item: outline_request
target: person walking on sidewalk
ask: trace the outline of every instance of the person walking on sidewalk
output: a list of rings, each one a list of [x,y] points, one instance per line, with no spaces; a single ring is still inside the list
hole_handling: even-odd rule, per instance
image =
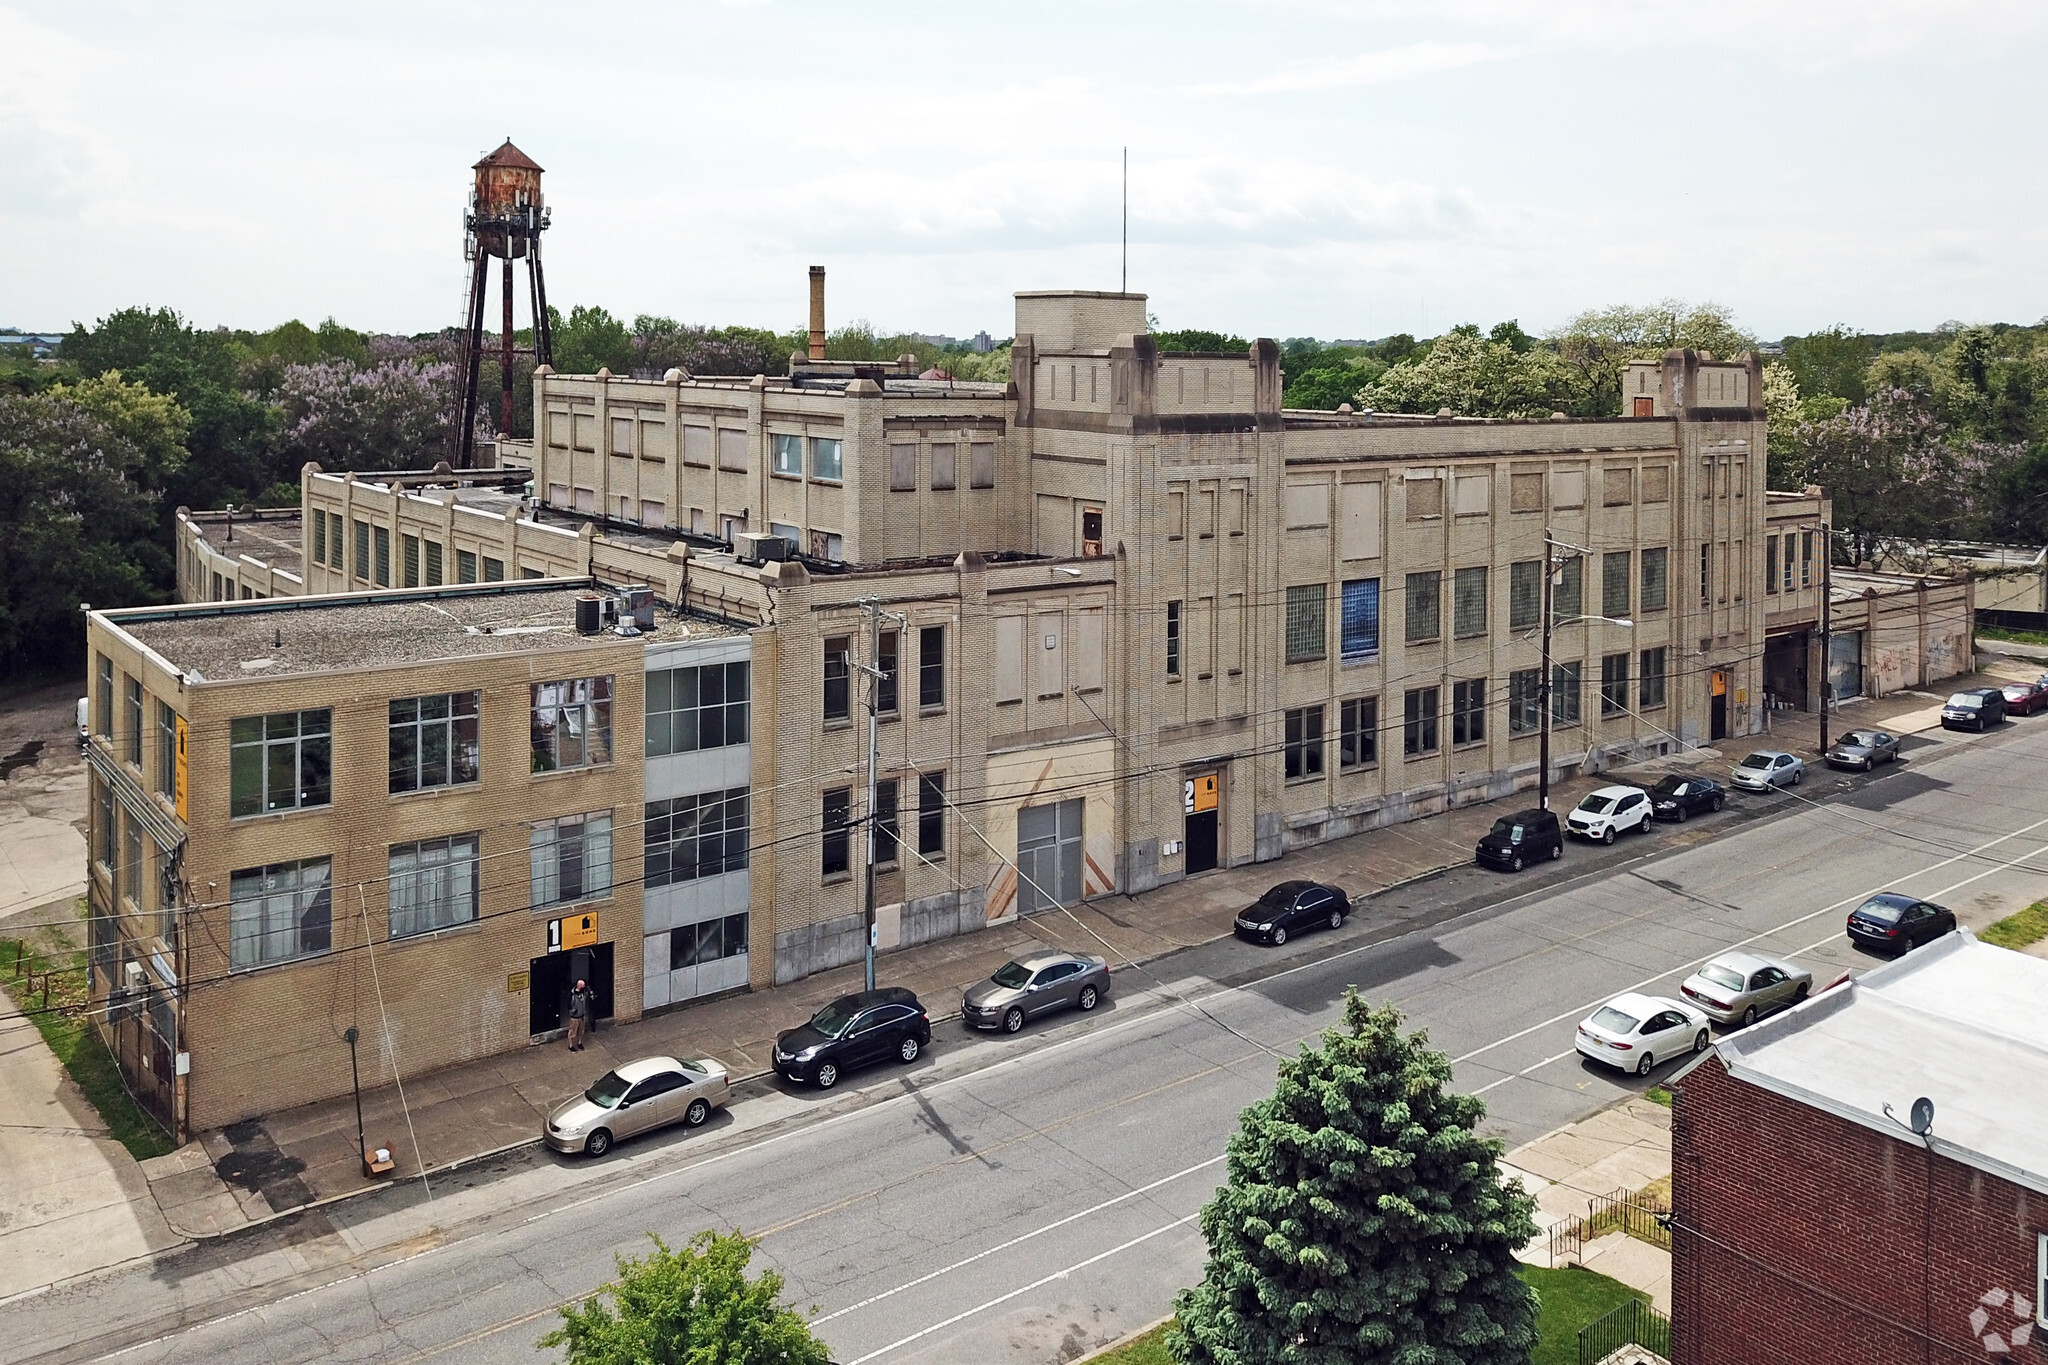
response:
[[[568,1009],[568,1033],[569,1051],[579,1051],[584,1049],[584,1038],[591,1006],[591,996],[585,980],[579,978],[569,996]]]

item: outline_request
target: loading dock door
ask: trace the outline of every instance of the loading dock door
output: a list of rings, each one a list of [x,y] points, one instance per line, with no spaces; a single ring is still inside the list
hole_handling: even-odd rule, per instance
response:
[[[1082,885],[1082,831],[1083,801],[1079,798],[1050,805],[1020,808],[1018,815],[1019,906],[1022,914],[1034,914],[1058,905],[1070,906],[1080,902]]]

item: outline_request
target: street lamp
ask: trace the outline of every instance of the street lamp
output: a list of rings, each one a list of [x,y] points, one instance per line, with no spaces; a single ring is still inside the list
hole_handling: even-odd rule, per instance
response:
[[[1832,526],[1823,520],[1820,526],[1823,553],[1821,618],[1822,652],[1820,672],[1821,692],[1819,714],[1819,752],[1825,756],[1829,747],[1829,717],[1832,700],[1831,598]]]
[[[1584,548],[1557,541],[1546,527],[1544,535],[1545,555],[1541,597],[1541,665],[1539,685],[1540,727],[1539,772],[1539,806],[1547,811],[1551,767],[1550,754],[1552,686],[1552,634],[1557,626],[1596,620],[1632,630],[1633,619],[1579,613],[1558,622],[1554,617],[1553,582],[1565,559],[1589,557],[1592,552]]]

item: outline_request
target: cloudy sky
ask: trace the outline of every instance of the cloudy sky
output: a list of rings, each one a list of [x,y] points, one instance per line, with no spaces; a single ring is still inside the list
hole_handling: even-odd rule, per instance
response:
[[[2048,204],[2040,153],[2048,96],[2048,8],[2034,0],[1633,0],[977,5],[638,4],[32,5],[0,3],[0,325],[54,329],[134,303],[169,304],[199,323],[263,328],[290,317],[407,333],[456,322],[461,306],[460,220],[470,163],[508,134],[546,168],[550,299],[712,323],[801,324],[808,263],[829,267],[831,324],[863,317],[881,329],[1008,334],[1015,289],[1119,286],[1120,149],[1129,146],[1129,279],[1165,327],[1208,327],[1269,336],[1365,337],[1513,317],[1540,331],[1587,307],[1673,296],[1721,301],[1767,338],[1841,322],[1871,331],[1931,326],[1946,319],[2034,321],[2048,313]]]

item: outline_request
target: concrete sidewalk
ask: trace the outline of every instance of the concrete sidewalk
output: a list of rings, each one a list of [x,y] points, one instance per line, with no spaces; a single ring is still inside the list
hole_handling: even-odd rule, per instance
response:
[[[913,989],[938,1021],[956,1017],[960,992],[1014,956],[1044,946],[1108,955],[1119,968],[1229,936],[1234,913],[1279,879],[1308,878],[1341,884],[1356,901],[1471,860],[1473,844],[1500,814],[1533,803],[1533,790],[1502,801],[1471,805],[1288,854],[1277,861],[1222,870],[1138,896],[1102,898],[1070,913],[1056,912],[885,954],[881,969],[889,983]],[[406,1079],[403,1105],[395,1085],[363,1093],[366,1138],[397,1157],[396,1178],[439,1170],[536,1139],[545,1111],[589,1084],[606,1067],[649,1053],[716,1057],[739,1082],[768,1073],[774,1036],[835,997],[860,988],[864,970],[853,963],[782,987],[698,1002],[626,1025],[598,1028],[584,1055],[570,1055],[561,1044],[537,1046]],[[346,1096],[239,1123],[162,1162],[169,1185],[153,1184],[166,1204],[188,1210],[173,1220],[195,1236],[240,1225],[228,1206],[234,1204],[243,1222],[370,1188],[360,1169],[353,1101]],[[1648,765],[1556,782],[1552,807],[1564,811],[1592,788],[1616,781],[1653,781],[1660,770],[1697,770],[1724,776],[1736,753],[1698,747]],[[1843,709],[1836,726],[1917,724],[1939,697],[1905,694]],[[1734,741],[1736,748],[1782,747],[1813,754],[1818,718],[1779,712],[1773,734]],[[198,1173],[204,1160],[226,1181],[227,1200]],[[1126,992],[1150,983],[1134,975],[1118,981]]]
[[[1505,1174],[1519,1178],[1537,1201],[1538,1236],[1517,1255],[1528,1264],[1553,1265],[1549,1252],[1552,1230],[1589,1214],[1592,1200],[1622,1191],[1635,1192],[1671,1175],[1671,1111],[1640,1097],[1632,1097],[1583,1121],[1552,1132],[1507,1154],[1502,1163]],[[1650,1294],[1655,1307],[1668,1315],[1672,1309],[1670,1251],[1615,1231],[1586,1243],[1571,1260]]]

